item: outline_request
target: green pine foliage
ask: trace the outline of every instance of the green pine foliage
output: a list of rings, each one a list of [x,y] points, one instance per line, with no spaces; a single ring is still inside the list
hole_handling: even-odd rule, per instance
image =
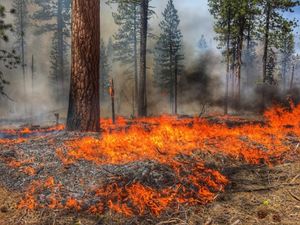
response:
[[[51,82],[53,85],[57,100],[61,99],[62,96],[65,97],[67,96],[66,90],[66,84],[68,84],[69,76],[69,54],[70,44],[71,8],[71,0],[33,0],[33,1],[39,9],[33,13],[32,18],[35,23],[36,27],[35,32],[38,36],[47,33],[52,33],[52,43],[50,53],[50,64],[51,62],[50,73]]]
[[[12,8],[13,8],[15,12],[14,14],[15,18],[14,23],[14,28],[16,41],[17,51],[21,53],[22,45],[26,45],[25,40],[26,35],[26,31],[28,27],[29,23],[28,4],[29,4],[28,0],[13,0],[12,4]]]
[[[5,86],[10,84],[9,83],[5,78],[4,75],[4,68],[9,69],[15,69],[20,62],[20,59],[16,53],[15,50],[9,51],[5,49],[0,48],[0,69],[1,67],[0,74],[0,96],[4,96],[8,97],[4,90]],[[6,44],[9,40],[7,32],[9,31],[13,32],[13,26],[10,24],[6,23],[5,19],[6,15],[6,8],[2,5],[0,3],[0,46],[4,46],[3,45],[4,42]],[[15,12],[15,10],[11,10],[11,14]]]
[[[179,28],[180,21],[177,10],[175,8],[173,0],[169,0],[167,4],[166,8],[162,14],[163,18],[159,25],[161,32],[159,36],[155,49],[154,56],[155,61],[154,68],[154,80],[156,85],[160,88],[163,93],[169,94],[172,100],[174,94],[173,91],[174,81],[174,77],[177,69],[179,75],[183,69],[183,65],[182,62],[184,58],[183,51],[183,47],[182,34]]]

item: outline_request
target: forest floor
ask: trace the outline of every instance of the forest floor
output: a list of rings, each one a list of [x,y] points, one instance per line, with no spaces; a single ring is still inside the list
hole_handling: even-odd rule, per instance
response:
[[[61,126],[59,129],[39,129],[35,132],[24,129],[18,131],[0,132],[0,187],[0,225],[115,225],[119,224],[134,225],[163,225],[167,224],[194,225],[247,225],[262,224],[295,225],[300,223],[300,143],[298,125],[284,124],[283,137],[279,142],[272,133],[278,130],[277,124],[267,127],[264,120],[232,119],[221,119],[212,117],[207,119],[209,123],[206,127],[208,133],[212,132],[211,136],[205,138],[206,149],[201,147],[203,143],[199,142],[196,149],[179,152],[164,152],[163,149],[184,147],[184,140],[202,140],[202,125],[198,126],[197,121],[177,124],[178,120],[160,130],[155,121],[150,125],[144,122],[139,124],[144,132],[136,134],[136,129],[128,130],[127,124],[124,128],[116,127],[103,131],[108,136],[100,141],[98,134],[66,133]],[[168,146],[172,142],[166,142],[162,149],[154,149],[154,154],[147,153],[135,151],[122,152],[122,148],[131,148],[133,143],[127,138],[137,138],[133,135],[141,135],[146,147],[151,144],[145,137],[149,136],[157,138],[172,127],[171,133],[179,144]],[[120,151],[121,156],[107,157],[116,152],[109,143],[115,143]],[[254,133],[264,132],[251,140],[244,135],[245,131]],[[281,154],[267,154],[270,149],[276,150],[277,144]],[[168,201],[163,193],[174,195],[174,199]],[[178,141],[183,134],[193,135]],[[100,204],[104,195],[108,204]],[[184,187],[178,192],[178,184]],[[174,200],[183,204],[172,204]],[[259,141],[263,137],[270,140]],[[200,194],[192,193],[197,189]],[[217,148],[224,148],[220,152]],[[241,152],[234,152],[240,148]],[[96,149],[98,145],[102,148]]]
[[[236,225],[240,224],[247,225],[261,224],[264,225],[269,224],[292,225],[299,224],[300,218],[300,163],[288,163],[269,169],[265,167],[242,167],[234,169],[234,173],[230,175],[231,185],[227,189],[225,193],[219,194],[214,202],[204,206],[182,208],[179,212],[169,211],[159,217],[147,216],[140,216],[129,218],[118,215],[111,211],[104,215],[94,216],[61,210],[39,209],[41,210],[33,211],[26,209],[18,209],[17,204],[23,198],[21,193],[9,191],[4,188],[0,188],[0,225],[21,225],[25,224],[36,225],[76,225],[127,224],[158,224],[162,225],[166,224],[209,225]]]

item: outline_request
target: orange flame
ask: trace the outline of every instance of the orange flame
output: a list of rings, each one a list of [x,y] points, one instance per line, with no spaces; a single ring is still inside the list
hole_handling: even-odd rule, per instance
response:
[[[178,208],[180,204],[195,205],[214,201],[217,191],[223,191],[229,180],[218,171],[205,167],[205,158],[201,155],[217,155],[241,162],[256,164],[264,163],[270,165],[297,156],[294,146],[290,140],[300,143],[300,106],[291,105],[291,109],[286,109],[279,107],[272,108],[265,112],[265,125],[257,124],[247,124],[230,128],[223,124],[212,123],[204,119],[194,118],[181,119],[170,116],[164,116],[157,118],[144,118],[130,121],[123,118],[118,118],[114,126],[110,120],[100,120],[103,131],[101,138],[87,137],[65,142],[63,147],[56,149],[56,156],[65,164],[72,164],[79,160],[85,160],[98,165],[114,164],[119,165],[140,161],[151,160],[168,166],[175,172],[176,182],[173,186],[160,189],[149,187],[139,182],[135,182],[126,186],[120,186],[117,182],[98,187],[95,194],[100,200],[88,208],[89,213],[102,213],[108,208],[114,211],[130,216],[137,214],[142,215],[150,212],[154,215],[159,215],[168,208]],[[41,184],[34,184],[35,191],[29,190],[36,194],[38,189],[48,189],[53,190],[60,185],[51,177]],[[82,202],[69,196],[64,206],[68,209],[82,210]],[[33,208],[37,206],[36,199],[31,195],[27,195],[21,206],[28,204],[28,208]],[[53,198],[47,207],[60,207],[59,201],[61,197],[53,194]],[[223,117],[224,120],[230,119],[238,122],[239,118]]]

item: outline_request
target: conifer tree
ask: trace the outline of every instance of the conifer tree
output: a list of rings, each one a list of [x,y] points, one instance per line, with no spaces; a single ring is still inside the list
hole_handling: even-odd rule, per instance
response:
[[[140,65],[139,63],[140,68],[139,72],[138,93],[138,98],[137,102],[138,110],[138,115],[139,117],[143,117],[147,116],[148,110],[147,88],[147,45],[149,30],[148,24],[149,18],[149,4],[150,0],[141,0],[140,3],[140,50],[139,48],[140,56]]]
[[[117,13],[113,13],[114,20],[119,29],[114,36],[115,60],[120,62],[124,65],[127,66],[126,70],[126,74],[130,76],[130,78],[134,80],[134,99],[137,99],[138,91],[138,65],[139,55],[138,55],[140,35],[140,4],[138,0],[134,0],[130,1],[120,2],[118,4]]]
[[[159,26],[161,30],[158,40],[155,53],[155,67],[154,71],[155,81],[164,92],[169,94],[170,98],[171,112],[176,115],[177,107],[177,95],[176,91],[177,87],[177,77],[183,67],[182,64],[183,57],[182,50],[182,34],[179,28],[180,21],[177,10],[175,8],[173,0],[169,0],[167,4],[166,8],[162,14],[164,19],[160,22]]]
[[[287,90],[288,86],[288,73],[292,68],[293,55],[295,51],[295,47],[294,34],[291,32],[282,32],[281,39],[280,53],[281,55],[281,68],[282,84],[283,90]]]
[[[216,38],[219,43],[219,48],[224,50],[223,53],[225,57],[226,65],[226,80],[225,85],[224,108],[224,113],[227,114],[229,105],[229,87],[230,77],[233,77],[234,82],[234,73],[231,73],[234,67],[236,58],[234,53],[235,53],[236,46],[232,40],[233,33],[234,29],[233,21],[236,10],[235,3],[230,0],[223,0],[225,1],[217,0],[209,0],[208,3],[210,13],[214,16],[215,20],[214,29],[218,36]]]
[[[270,71],[270,60],[271,62],[277,57],[274,57],[274,48],[276,49],[280,48],[280,35],[282,35],[282,32],[286,32],[292,29],[292,27],[296,25],[294,20],[290,20],[283,16],[283,12],[293,12],[293,8],[300,5],[300,1],[288,0],[278,0],[274,1],[264,0],[260,0],[259,3],[261,10],[261,14],[263,15],[260,20],[260,30],[261,38],[264,43],[263,66],[263,84],[274,84],[274,78]]]
[[[36,23],[37,28],[36,30],[36,34],[53,33],[50,55],[51,68],[50,73],[51,77],[55,84],[54,86],[56,91],[57,97],[59,100],[63,96],[67,95],[65,91],[66,83],[68,78],[69,70],[68,55],[67,51],[69,48],[70,26],[71,0],[34,0],[34,3],[38,6],[38,10],[34,12],[32,18]]]
[[[0,97],[4,96],[8,97],[4,90],[5,86],[9,84],[9,82],[5,79],[4,74],[4,68],[9,69],[14,69],[20,63],[20,59],[17,55],[15,51],[16,50],[9,51],[5,48],[0,48],[0,68],[1,68],[0,73]],[[2,5],[0,3],[0,47],[2,47],[3,43],[7,44],[9,40],[8,36],[7,31],[13,31],[13,26],[10,24],[6,23],[5,19],[6,15],[6,8]],[[11,13],[15,13],[15,10],[11,10]]]
[[[25,97],[27,95],[26,84],[26,39],[27,29],[29,21],[28,14],[28,0],[13,0],[12,5],[12,6],[15,11],[14,16],[15,16],[14,25],[15,34],[16,40],[15,44],[16,48],[16,52],[20,55],[21,64],[23,80],[23,93]],[[25,106],[25,112],[26,110],[26,104]]]
[[[100,102],[104,102],[107,100],[109,87],[110,79],[111,64],[109,64],[109,43],[108,46],[106,46],[103,40],[104,39],[101,39],[100,44]]]

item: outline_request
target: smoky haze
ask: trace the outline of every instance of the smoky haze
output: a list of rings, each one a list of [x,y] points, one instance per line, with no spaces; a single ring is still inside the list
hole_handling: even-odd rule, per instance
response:
[[[179,89],[179,113],[192,115],[199,114],[204,104],[210,105],[212,110],[220,112],[223,101],[225,76],[225,67],[222,61],[222,56],[217,48],[217,44],[214,39],[215,35],[213,28],[214,21],[208,10],[207,4],[207,0],[175,0],[174,3],[178,11],[181,22],[180,26],[183,36],[185,73],[180,74]],[[53,96],[53,90],[49,84],[50,63],[49,58],[52,33],[48,33],[40,36],[34,34],[35,27],[30,25],[26,33],[26,95],[23,94],[23,85],[21,68],[9,71],[5,70],[7,80],[9,80],[11,84],[5,88],[7,93],[14,101],[1,98],[0,118],[29,118],[33,115],[36,121],[46,121],[53,122],[54,118],[53,114],[58,111],[62,117],[66,117],[67,106],[67,102],[58,105]],[[132,115],[132,93],[133,81],[128,79],[124,74],[124,67],[118,63],[114,61],[110,76],[115,78],[116,87],[117,111],[118,115],[123,116],[128,116]],[[164,113],[170,113],[170,109],[167,96],[165,96],[157,90],[153,84],[153,74],[152,70],[153,62],[153,55],[148,55],[148,80],[149,112],[152,116]],[[101,35],[107,45],[108,40],[118,29],[113,20],[112,13],[116,10],[116,6],[108,6],[105,1],[101,1]],[[158,35],[160,30],[158,25],[162,17],[161,14],[167,3],[167,0],[154,0],[150,3],[154,8],[155,14],[149,23],[153,33]],[[204,35],[209,48],[204,51],[199,50],[197,45],[201,35]],[[34,87],[32,90],[31,75],[31,60],[32,54],[35,58],[35,76]],[[109,117],[110,113],[110,107],[109,103],[102,103],[101,110],[102,117]],[[252,100],[255,99],[255,90],[248,90],[247,96]],[[12,33],[7,48],[13,47],[15,40]],[[153,49],[155,44],[155,40],[149,40],[148,49]],[[11,7],[11,0],[4,0],[3,3],[8,9]],[[8,15],[7,22],[13,22],[13,17]],[[35,9],[34,7],[30,7],[30,15]],[[258,69],[252,73],[260,73]]]

